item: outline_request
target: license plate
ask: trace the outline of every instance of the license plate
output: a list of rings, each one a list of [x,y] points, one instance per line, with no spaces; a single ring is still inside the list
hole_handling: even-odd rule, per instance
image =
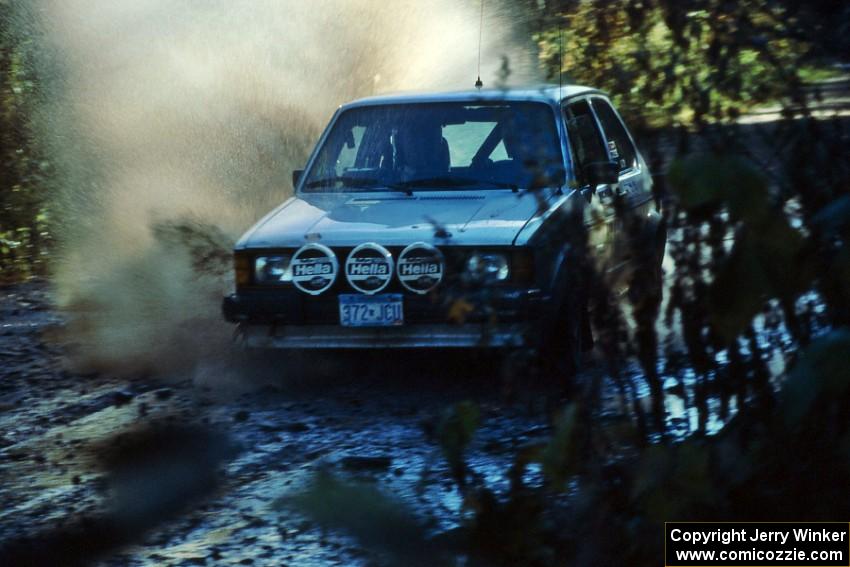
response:
[[[340,322],[342,326],[353,327],[374,327],[398,326],[403,324],[403,307],[402,294],[380,294],[376,295],[340,294],[339,301]]]

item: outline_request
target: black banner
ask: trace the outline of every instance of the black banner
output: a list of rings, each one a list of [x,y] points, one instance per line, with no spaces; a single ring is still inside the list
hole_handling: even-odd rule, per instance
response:
[[[684,522],[670,522],[665,524],[665,567],[695,567],[712,566],[745,567],[850,567],[850,523],[828,522],[772,522],[768,523],[746,522],[712,523]]]

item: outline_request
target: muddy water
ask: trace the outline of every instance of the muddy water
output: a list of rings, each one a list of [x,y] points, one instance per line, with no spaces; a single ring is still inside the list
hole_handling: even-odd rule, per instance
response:
[[[494,365],[459,357],[388,357],[359,362],[342,358],[330,361],[246,360],[231,363],[251,368],[254,378],[235,383],[228,374],[227,364],[210,364],[179,380],[159,381],[147,376],[76,375],[61,369],[67,349],[51,346],[50,337],[65,323],[51,308],[45,286],[30,284],[8,289],[1,299],[0,352],[4,353],[0,382],[0,541],[70,523],[85,515],[95,515],[109,509],[112,496],[95,448],[109,444],[116,434],[143,423],[166,420],[197,424],[225,432],[238,450],[221,468],[219,490],[186,513],[153,529],[132,545],[101,561],[105,565],[255,564],[260,565],[357,565],[383,561],[381,553],[363,547],[344,530],[325,530],[281,501],[306,490],[318,471],[329,472],[341,480],[363,482],[398,500],[431,535],[456,528],[465,516],[459,494],[434,438],[436,423],[447,406],[464,399],[481,404],[481,426],[468,455],[472,471],[494,489],[507,488],[505,476],[515,449],[549,434],[542,398],[531,395],[507,404],[502,398]],[[539,470],[530,469],[527,481],[540,482]]]

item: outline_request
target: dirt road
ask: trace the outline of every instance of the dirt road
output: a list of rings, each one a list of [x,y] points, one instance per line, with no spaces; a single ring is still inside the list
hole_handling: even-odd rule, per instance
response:
[[[0,295],[0,503],[0,541],[14,541],[24,537],[48,538],[58,528],[74,529],[91,518],[111,517],[116,499],[114,481],[103,461],[103,451],[147,424],[169,424],[215,431],[231,448],[216,470],[217,487],[171,520],[157,523],[134,542],[100,559],[103,565],[354,565],[386,562],[381,546],[363,546],[343,527],[326,531],[286,503],[287,497],[302,493],[319,471],[375,488],[399,502],[429,534],[450,532],[462,520],[461,499],[433,434],[441,414],[456,401],[471,400],[481,404],[481,425],[468,457],[473,470],[495,488],[504,487],[512,450],[546,435],[548,421],[540,403],[532,397],[505,403],[491,365],[470,363],[469,358],[398,355],[359,366],[343,358],[303,361],[282,358],[239,362],[251,366],[249,373],[216,364],[203,367],[179,381],[143,377],[119,378],[108,374],[77,375],[62,368],[66,353],[49,338],[64,322],[51,308],[49,288],[41,282],[8,287]],[[168,484],[168,471],[152,471],[151,498],[156,498],[158,482]]]

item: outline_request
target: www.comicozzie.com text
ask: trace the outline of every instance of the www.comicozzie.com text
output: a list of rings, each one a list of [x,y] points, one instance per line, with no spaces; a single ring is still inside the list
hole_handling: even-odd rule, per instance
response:
[[[784,530],[780,529],[773,530],[751,529],[744,528],[738,529],[719,529],[707,531],[691,531],[675,528],[669,533],[672,541],[682,541],[696,544],[705,543],[721,543],[726,545],[732,542],[743,542],[750,541],[787,543],[792,535],[795,542],[838,542],[847,541],[847,532],[838,530],[814,530],[810,528]]]

